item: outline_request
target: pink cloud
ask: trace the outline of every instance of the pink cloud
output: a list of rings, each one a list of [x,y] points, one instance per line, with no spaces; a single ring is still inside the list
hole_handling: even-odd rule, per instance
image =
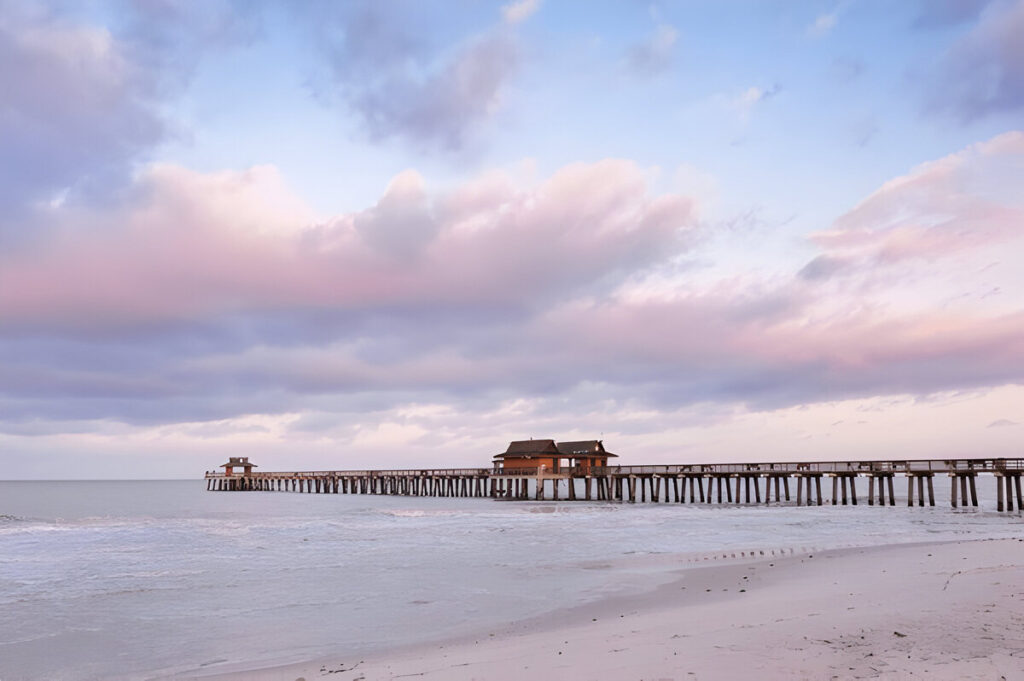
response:
[[[430,195],[422,178],[412,171],[398,175],[375,206],[367,210],[317,223],[272,167],[205,175],[167,166],[153,168],[140,179],[134,202],[111,214],[55,215],[66,220],[61,238],[33,252],[10,253],[0,259],[0,312],[9,323],[100,326],[122,322],[173,320],[289,306],[365,307],[374,305],[479,302],[527,304],[589,286],[608,276],[632,271],[677,253],[694,220],[692,199],[676,195],[652,196],[641,169],[629,161],[606,161],[568,166],[535,188],[517,189],[503,176],[485,177],[440,196]]]
[[[854,208],[836,220],[831,228],[811,235],[811,240],[822,248],[825,256],[836,261],[859,261],[861,268],[893,265],[912,260],[932,260],[962,254],[967,251],[1024,237],[1024,196],[1012,178],[1024,177],[1024,133],[1014,131],[975,145],[939,160],[923,164],[906,175],[889,181]]]
[[[816,239],[824,249],[800,276],[766,279],[754,274],[714,281],[675,266],[695,228],[693,199],[653,193],[643,170],[627,160],[569,165],[535,186],[523,187],[503,173],[487,173],[448,191],[437,192],[416,172],[402,172],[366,210],[322,220],[312,215],[272,167],[206,175],[159,165],[140,178],[130,202],[109,213],[75,214],[70,206],[53,210],[60,237],[36,250],[0,253],[0,338],[13,358],[0,381],[13,394],[30,394],[65,420],[76,416],[179,420],[332,408],[344,401],[358,412],[364,398],[377,409],[422,398],[457,403],[513,397],[564,399],[567,413],[579,409],[576,398],[664,410],[697,403],[746,404],[764,408],[865,396],[916,394],[1024,382],[1024,329],[1018,276],[992,266],[969,278],[954,255],[1015,244],[1012,186],[1023,143],[1017,134],[997,137],[887,183]],[[945,305],[945,295],[998,279],[1006,303]],[[942,267],[919,266],[911,303],[894,303],[909,287],[891,278],[928,259],[942,262]],[[135,327],[159,329],[142,344],[130,343]],[[978,228],[961,244],[948,224]],[[37,348],[35,329],[64,346]],[[890,285],[859,286],[865,272]],[[658,282],[645,290],[644,275]],[[34,402],[12,405],[27,412]]]

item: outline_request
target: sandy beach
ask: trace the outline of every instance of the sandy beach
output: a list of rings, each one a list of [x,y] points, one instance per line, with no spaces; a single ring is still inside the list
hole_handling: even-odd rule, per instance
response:
[[[844,549],[750,561],[732,560],[678,570],[672,582],[636,596],[621,596],[500,628],[470,638],[364,656],[336,655],[306,663],[252,670],[182,675],[174,678],[271,681],[329,678],[341,681],[369,681],[414,678],[458,681],[536,679],[650,680],[729,679],[975,679],[1016,681],[1024,678],[1024,540],[1002,539]]]

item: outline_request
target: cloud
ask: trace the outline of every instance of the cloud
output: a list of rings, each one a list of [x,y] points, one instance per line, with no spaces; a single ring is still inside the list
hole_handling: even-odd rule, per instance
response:
[[[123,22],[113,29],[88,23],[43,4],[7,2],[0,16],[0,80],[4,111],[0,124],[0,245],[34,239],[46,216],[28,219],[42,209],[71,200],[107,201],[130,183],[131,167],[147,150],[167,137],[170,129],[160,110],[165,98],[181,90],[203,52],[240,41],[243,22],[251,30],[260,13],[247,10],[245,21],[237,20],[230,3],[134,3],[124,6]]]
[[[781,89],[778,85],[774,85],[771,89],[766,90],[759,87],[753,86],[747,89],[736,98],[735,102],[738,107],[748,108],[759,102],[766,100],[776,95]]]
[[[857,146],[862,147],[867,146],[879,131],[879,125],[873,116],[867,115],[859,118],[850,124],[850,131],[853,141]]]
[[[671,65],[675,46],[678,39],[678,32],[676,28],[668,24],[661,23],[657,26],[652,34],[644,41],[631,47],[627,54],[627,66],[634,73],[642,75],[652,75],[666,71]]]
[[[431,210],[422,177],[414,171],[405,171],[393,179],[383,196],[374,207],[355,216],[353,224],[361,239],[375,250],[390,254],[411,256],[421,252],[424,246],[436,237],[439,226]]]
[[[1010,178],[1024,176],[1024,132],[1009,132],[941,159],[920,165],[908,174],[889,181],[836,221],[832,228],[812,235],[813,241],[826,250],[829,261],[860,259],[865,265],[888,266],[915,259],[926,260],[962,255],[969,251],[1021,238],[1020,226],[1024,221],[1024,201]]]
[[[387,74],[370,87],[357,86],[349,101],[360,113],[371,136],[380,140],[395,135],[451,151],[461,149],[481,124],[490,118],[500,108],[504,85],[515,71],[519,57],[513,42],[504,36],[494,35],[477,39],[460,48],[444,65],[422,77],[405,70]]]
[[[422,177],[410,171],[397,176],[374,207],[316,224],[273,167],[258,167],[242,173],[197,174],[174,166],[156,166],[140,179],[133,201],[114,214],[73,214],[64,239],[23,258],[0,256],[0,312],[11,325],[93,327],[192,319],[292,305],[360,309],[375,305],[528,304],[611,281],[676,252],[693,221],[693,201],[678,195],[651,196],[643,171],[631,162],[612,160],[566,166],[534,190],[518,190],[506,176],[492,175],[465,184],[439,197],[428,196]]]
[[[519,0],[502,6],[501,11],[505,21],[512,24],[517,24],[524,21],[535,13],[540,8],[541,0]]]
[[[1008,419],[999,419],[990,423],[987,427],[989,428],[993,428],[1010,427],[1020,425],[1016,422]]]
[[[777,83],[768,88],[764,88],[757,86],[751,86],[739,93],[729,96],[718,96],[719,101],[723,102],[725,107],[735,113],[743,124],[748,122],[754,110],[758,105],[775,97],[782,92],[782,87]]]
[[[839,10],[837,9],[831,12],[822,14],[818,16],[807,29],[808,35],[819,38],[825,36],[834,29],[838,22],[839,14]]]
[[[837,274],[842,272],[850,267],[852,263],[846,259],[838,257],[823,255],[819,255],[805,265],[798,273],[799,277],[809,280],[821,280],[828,279]]]
[[[550,311],[538,325],[552,349],[565,334],[572,333],[575,341],[549,360],[548,366],[577,365],[573,374],[608,383],[664,409],[706,400],[721,403],[739,403],[764,408],[882,394],[922,393],[1024,380],[1024,318],[1018,313],[990,318],[968,314],[942,314],[931,311],[890,316],[881,311],[858,309],[836,311],[833,301],[825,301],[796,286],[762,293],[722,289],[666,300],[567,306]]]
[[[376,140],[396,138],[420,147],[452,152],[464,149],[501,107],[506,86],[518,69],[520,54],[511,26],[525,19],[533,5],[528,2],[505,7],[506,26],[480,31],[453,42],[453,46],[442,49],[431,47],[419,24],[429,19],[415,3],[362,3],[318,5],[319,11],[301,14],[328,62],[332,90],[357,116],[369,137]]]
[[[1024,0],[1010,0],[991,4],[982,14],[977,24],[950,48],[941,60],[931,79],[928,92],[928,105],[931,110],[952,115],[966,123],[991,115],[1018,112],[1024,109],[1024,42],[1019,39],[1024,32]]]
[[[14,231],[24,228],[26,214],[39,204],[47,202],[63,190],[84,186],[107,186],[113,177],[120,181],[131,160],[142,150],[162,138],[165,129],[155,107],[156,85],[152,77],[132,62],[123,45],[105,29],[75,24],[43,10],[25,11],[18,4],[9,4],[0,17],[0,88],[4,93],[4,114],[0,120],[0,239],[15,236]]]
[[[990,4],[991,0],[924,0],[920,2],[919,11],[914,23],[918,28],[939,28],[958,25],[966,22],[975,20],[985,7]]]
[[[0,400],[6,420],[46,415],[59,420],[111,418],[140,424],[230,418],[240,414],[319,410],[384,411],[407,402],[435,402],[461,410],[472,404],[523,398],[562,402],[565,414],[613,401],[658,413],[706,403],[763,409],[885,394],[921,394],[1024,382],[1022,316],[941,315],[934,313],[892,316],[854,311],[810,324],[806,321],[817,302],[796,289],[758,294],[724,288],[675,300],[570,302],[516,318],[464,310],[456,315],[408,314],[398,307],[347,318],[335,328],[316,334],[317,324],[328,312],[289,317],[290,336],[277,339],[264,331],[251,338],[255,320],[235,315],[205,325],[220,329],[214,335],[179,325],[174,335],[162,328],[159,341],[93,338],[86,346],[66,341],[58,362],[31,338],[21,342],[9,337],[0,347],[3,356],[21,358],[17,365],[6,364],[0,393],[17,399]]]
[[[865,64],[861,60],[849,57],[837,57],[831,62],[830,70],[839,81],[843,83],[850,83],[861,77],[865,71]]]
[[[262,3],[240,0],[211,0],[201,3],[194,3],[183,0],[163,0],[159,2],[135,2],[122,4],[117,34],[130,52],[134,62],[159,76],[164,87],[176,89],[190,76],[203,56],[208,52],[248,44],[260,37],[263,30]]]

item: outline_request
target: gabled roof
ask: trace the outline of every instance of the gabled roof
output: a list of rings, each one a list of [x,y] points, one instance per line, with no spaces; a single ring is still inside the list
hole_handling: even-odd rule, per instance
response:
[[[596,457],[617,457],[617,455],[606,451],[601,440],[564,442],[556,443],[549,439],[537,440],[515,441],[510,443],[506,451],[492,457],[497,460],[508,459],[527,459],[545,457],[573,458]]]
[[[550,455],[558,456],[559,452],[553,439],[543,439],[541,440],[512,441],[505,452],[497,455],[493,458],[518,458],[516,457],[528,458],[533,456]]]
[[[230,457],[228,462],[219,466],[220,467],[258,467],[257,465],[249,462],[247,457],[244,457],[244,459],[236,457]]]
[[[617,457],[617,455],[607,452],[603,445],[603,441],[597,440],[589,440],[587,441],[581,441],[561,442],[557,443],[557,448],[562,456],[600,456]]]

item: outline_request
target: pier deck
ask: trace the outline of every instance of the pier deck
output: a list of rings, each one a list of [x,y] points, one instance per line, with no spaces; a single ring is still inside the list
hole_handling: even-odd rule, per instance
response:
[[[990,475],[996,478],[998,512],[1024,510],[1021,478],[1024,473],[1024,459],[895,460],[645,465],[560,470],[519,468],[513,469],[476,468],[267,472],[206,472],[208,491],[285,491],[315,493],[458,497],[485,497],[505,499],[552,499],[666,503],[739,504],[858,505],[858,480],[867,479],[866,504],[895,505],[895,477],[906,478],[907,505],[935,505],[934,476],[949,477],[951,506],[978,507],[977,476]],[[822,479],[831,480],[831,495],[827,500],[822,491]]]

